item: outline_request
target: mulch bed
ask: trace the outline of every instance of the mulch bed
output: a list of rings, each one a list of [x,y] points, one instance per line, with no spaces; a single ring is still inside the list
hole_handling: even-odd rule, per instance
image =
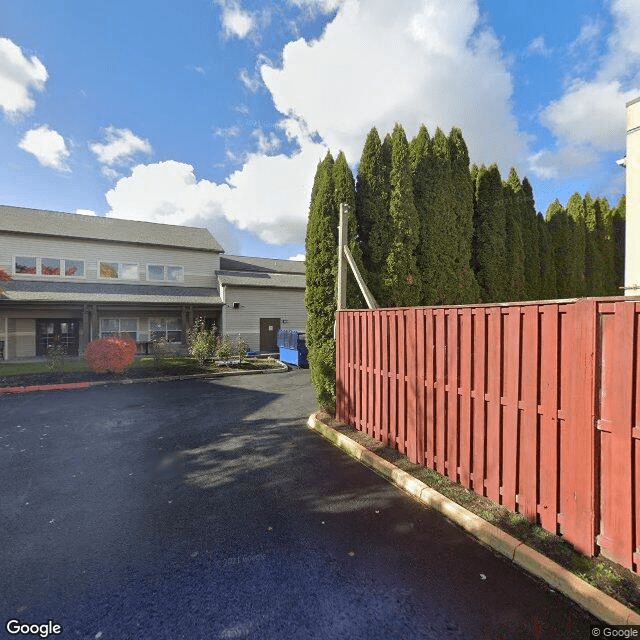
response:
[[[183,366],[179,367],[169,367],[158,370],[152,367],[129,367],[123,374],[107,373],[97,373],[90,371],[68,372],[63,375],[56,373],[29,374],[5,376],[0,375],[0,387],[36,386],[54,384],[84,382],[120,382],[124,380],[134,380],[159,378],[167,376],[181,376],[199,374],[214,373],[213,371],[205,370],[196,366]],[[268,368],[249,363],[227,365],[219,368],[216,372],[225,372],[243,370],[263,370]]]

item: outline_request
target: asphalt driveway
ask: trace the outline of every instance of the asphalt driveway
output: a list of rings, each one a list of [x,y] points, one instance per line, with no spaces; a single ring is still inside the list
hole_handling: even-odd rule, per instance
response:
[[[61,638],[114,639],[285,638],[289,639],[534,638],[587,638],[593,618],[564,598],[413,500],[306,428],[306,418],[316,408],[307,370],[283,374],[101,387],[83,390],[0,397],[0,635],[5,632],[5,623],[12,618],[29,625],[51,622],[62,626]]]

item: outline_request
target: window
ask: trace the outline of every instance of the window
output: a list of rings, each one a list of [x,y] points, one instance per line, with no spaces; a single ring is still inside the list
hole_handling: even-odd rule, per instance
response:
[[[41,258],[41,271],[42,275],[51,276],[58,276],[61,274],[60,265],[61,261],[59,259]]]
[[[70,277],[84,277],[84,261],[80,260],[69,260],[65,259],[64,262],[65,268],[64,275]]]
[[[183,267],[175,266],[153,265],[148,265],[147,270],[147,277],[149,281],[160,282],[168,281],[169,282],[182,282],[184,278],[183,275]]]
[[[164,267],[159,265],[148,265],[148,279],[155,281],[164,281]]]
[[[137,280],[139,276],[138,273],[138,265],[131,263],[121,263],[100,261],[99,266],[99,273],[101,278],[114,279]]]
[[[181,320],[176,318],[172,319],[156,318],[149,319],[150,338],[152,341],[164,338],[169,342],[181,343],[183,337]]]
[[[137,330],[138,322],[137,318],[101,318],[100,335],[101,337],[116,336],[128,337],[135,341],[138,341],[138,332]]]
[[[17,256],[15,260],[15,273],[32,275],[51,276],[84,277],[84,261],[72,259],[46,258]]]
[[[16,257],[15,262],[15,274],[37,274],[37,258],[33,257]]]

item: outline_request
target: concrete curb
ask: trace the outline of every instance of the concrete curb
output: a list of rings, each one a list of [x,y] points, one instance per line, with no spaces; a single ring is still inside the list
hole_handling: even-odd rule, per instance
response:
[[[38,391],[53,391],[94,387],[96,386],[132,384],[177,381],[195,379],[212,379],[233,376],[282,373],[290,370],[288,365],[278,360],[280,367],[276,369],[268,369],[256,371],[235,371],[215,373],[193,374],[178,376],[164,376],[153,378],[146,378],[119,380],[98,381],[90,382],[66,383],[47,385],[40,385],[20,387],[0,387],[0,394],[11,394],[26,393]]]
[[[353,457],[373,469],[388,480],[425,504],[439,512],[479,540],[566,595],[595,616],[609,624],[624,625],[640,625],[640,615],[528,546],[438,492],[368,449],[333,429],[319,420],[316,414],[311,414],[306,425],[318,432]]]

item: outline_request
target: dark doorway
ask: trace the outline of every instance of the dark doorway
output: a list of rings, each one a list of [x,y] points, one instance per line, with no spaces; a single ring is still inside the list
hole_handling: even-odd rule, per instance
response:
[[[260,351],[268,353],[278,353],[277,340],[277,333],[280,328],[280,318],[260,318]]]
[[[60,344],[64,346],[68,355],[73,356],[78,356],[80,319],[38,319],[36,322],[36,355],[41,356],[45,356],[48,347],[56,344]]]

